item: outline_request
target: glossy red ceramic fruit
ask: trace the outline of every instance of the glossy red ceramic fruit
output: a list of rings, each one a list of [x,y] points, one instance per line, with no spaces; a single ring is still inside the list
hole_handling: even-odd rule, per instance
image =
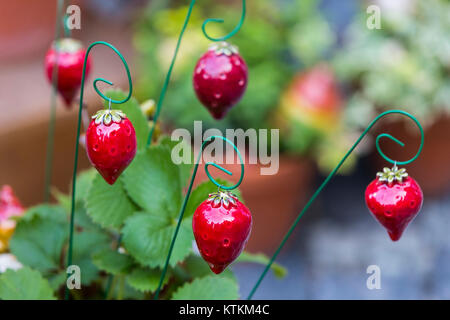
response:
[[[194,89],[198,98],[215,119],[222,119],[230,109],[240,101],[247,87],[248,75],[248,69],[246,63],[239,54],[237,48],[225,42],[221,42],[212,46],[199,60],[194,70],[193,81]]]
[[[243,250],[249,238],[252,225],[252,217],[248,208],[238,200],[235,196],[228,192],[219,191],[210,195],[208,199],[201,203],[194,213],[192,223],[194,236],[201,255],[208,264],[213,272],[217,274],[221,273],[224,269],[238,257]]]
[[[407,174],[405,169],[398,169],[395,165],[392,169],[384,168],[384,171],[377,174],[377,178],[369,184],[366,190],[365,195],[366,204],[373,215],[387,230],[390,237],[393,241],[399,240],[407,226],[416,216],[422,207],[423,199],[423,194],[421,189],[417,182]]]
[[[127,119],[125,114],[119,110],[100,110],[94,116],[86,132],[86,144],[87,154],[90,161],[103,177],[108,184],[112,185],[131,162],[135,156],[137,145],[135,130],[131,122]]]
[[[54,42],[48,51],[45,58],[45,68],[47,77],[50,83],[52,83],[53,73],[53,69],[56,62],[57,69],[57,91],[62,97],[67,107],[70,107],[73,100],[81,84],[82,78],[83,65],[86,53],[86,49],[82,45],[80,41],[70,38],[64,38]],[[88,76],[90,69],[90,59],[88,58],[86,66],[86,77]]]

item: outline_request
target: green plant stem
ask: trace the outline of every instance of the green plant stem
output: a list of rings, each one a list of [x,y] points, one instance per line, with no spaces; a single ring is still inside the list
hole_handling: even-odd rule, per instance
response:
[[[174,66],[178,53],[184,33],[188,25],[194,5],[195,5],[196,0],[191,0],[185,20],[177,42],[173,57],[167,74],[157,103],[155,114],[153,118],[153,122],[154,122],[147,139],[147,146],[150,146],[155,128],[157,123],[165,96],[167,91],[171,76]]]
[[[162,105],[167,91],[171,76],[178,53],[184,33],[187,27],[195,4],[195,0],[191,0],[185,20],[178,39],[172,60],[159,97],[153,121],[153,125],[148,136],[147,142],[147,146],[150,146],[155,128],[159,117]],[[154,299],[157,300],[166,274],[173,249],[179,230],[184,213],[192,188],[193,183],[198,169],[198,161],[195,166],[193,175],[186,195],[184,200],[175,231],[169,250],[157,290],[155,291]],[[207,35],[205,27],[208,22],[223,22],[223,19],[207,19],[202,26],[203,34],[209,39],[213,41],[221,41],[229,38],[239,31],[245,19],[246,5],[245,0],[243,0],[243,10],[240,22],[236,28],[231,33],[224,37],[215,39]],[[242,170],[241,178],[235,186],[225,189],[230,190],[236,188],[241,182],[243,177],[244,171]],[[205,169],[210,180],[221,188],[210,175],[207,169]],[[230,174],[230,172],[213,163],[210,164]],[[239,153],[236,147],[232,144],[237,152]],[[243,163],[241,159],[242,168],[243,168]],[[201,158],[201,151],[199,156]]]
[[[117,300],[123,300],[125,285],[125,276],[123,275],[122,274],[119,278],[119,288],[117,296]]]
[[[393,160],[385,156],[378,144],[379,138],[385,137],[390,139],[403,147],[404,145],[401,141],[390,135],[383,133],[378,136],[376,140],[377,142],[376,146],[378,151],[383,158],[390,163],[407,164],[413,162],[419,155],[423,147],[424,139],[424,135],[423,130],[418,120],[408,113],[401,110],[391,110],[382,113],[372,121],[369,125],[350,149],[341,160],[332,172],[327,177],[309,200],[296,219],[284,237],[279,246],[255,284],[247,298],[247,301],[251,299],[275,260],[289,238],[296,227],[301,218],[321,192],[337,172],[341,166],[377,121],[385,115],[396,113],[404,115],[413,120],[419,128],[421,135],[421,144],[415,156],[409,160],[401,162]]]
[[[153,119],[154,123],[152,127],[148,136],[147,143],[148,147],[151,143],[153,135],[161,110],[168,87],[174,66],[178,53],[184,33],[188,25],[194,5],[195,5],[196,0],[191,0],[185,20],[178,39],[172,60],[161,91],[157,104],[155,114]],[[242,14],[240,20],[238,24],[230,33],[225,36],[217,38],[212,37],[207,34],[206,29],[206,25],[210,22],[222,23],[225,21],[222,19],[206,19],[202,25],[202,29],[204,36],[208,39],[212,41],[224,41],[230,38],[238,32],[241,28],[244,22],[246,14],[246,1],[242,0]]]
[[[179,36],[169,69],[167,74],[158,100],[156,109],[155,114],[153,120],[153,125],[148,136],[147,142],[147,146],[151,145],[154,130],[156,126],[164,99],[167,91],[173,69],[178,53],[184,33],[188,25],[192,12],[194,6],[196,1],[195,0],[191,0],[186,17]],[[154,300],[157,300],[167,271],[170,259],[173,249],[175,242],[181,223],[184,213],[192,188],[196,173],[198,169],[198,162],[194,169],[194,171],[186,196],[184,200],[175,231],[175,233],[172,239],[168,254],[160,279],[159,284],[154,296]]]
[[[116,286],[117,282],[117,278],[115,276],[112,281],[111,289],[106,297],[106,301],[107,300],[111,299],[112,295],[113,292]]]
[[[238,155],[241,163],[241,173],[239,181],[234,185],[230,187],[223,186],[216,181],[214,179],[210,174],[207,168],[210,164],[222,171],[232,176],[232,173],[219,165],[209,162],[205,163],[205,170],[209,179],[220,189],[221,188],[227,190],[232,190],[238,187],[241,183],[243,179],[244,175],[244,163],[241,155],[237,147],[229,140],[221,136],[211,136],[203,142],[196,162],[194,168],[189,185],[189,186],[182,205],[177,222],[176,228],[171,242],[169,250],[162,273],[160,279],[159,284],[154,296],[154,300],[157,300],[168,269],[169,264],[171,256],[181,224],[185,211],[192,189],[195,178],[197,173],[203,150],[207,144],[215,139],[220,139],[233,146],[234,149]]]
[[[105,294],[104,298],[106,299],[108,296],[110,291],[112,280],[113,282],[114,275],[110,274],[108,277],[105,289]],[[116,250],[118,250],[121,244],[122,236],[120,233],[117,243]]]
[[[157,289],[154,296],[154,300],[158,299],[160,291],[166,275],[170,260],[170,259],[175,243],[181,224],[187,204],[192,190],[193,185],[198,169],[199,162],[197,161],[196,165],[194,166],[194,170],[190,181],[189,186],[180,211],[174,235],[172,239],[167,257],[165,263],[160,279]],[[201,152],[200,155],[201,157]]]
[[[52,176],[53,165],[54,143],[55,126],[56,118],[57,91],[58,73],[58,66],[59,53],[57,52],[54,63],[52,73],[52,82],[51,99],[50,114],[48,134],[47,140],[46,157],[45,171],[44,186],[44,202],[48,202],[50,198],[50,188]],[[59,24],[63,5],[65,0],[57,0],[57,12],[55,28],[55,41],[59,39],[60,33],[60,26]]]

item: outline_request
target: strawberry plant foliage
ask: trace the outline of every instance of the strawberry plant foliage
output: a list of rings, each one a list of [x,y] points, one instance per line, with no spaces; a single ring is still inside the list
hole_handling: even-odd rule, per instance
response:
[[[184,300],[188,299],[197,300],[234,300],[239,298],[237,283],[231,279],[225,277],[207,276],[205,277],[196,279],[191,283],[187,283],[175,292],[172,297],[175,300]]]
[[[55,297],[49,283],[39,272],[26,267],[17,271],[7,270],[4,274],[0,275],[0,299],[5,300],[55,300]]]
[[[121,275],[126,274],[130,271],[134,264],[133,258],[129,255],[120,253],[109,248],[98,252],[92,256],[93,263],[100,269],[105,271],[114,275]]]
[[[11,241],[11,252],[18,258],[21,263],[41,272],[42,274],[50,279],[65,271],[65,258],[64,251],[67,246],[69,237],[68,230],[68,216],[65,210],[59,206],[42,205],[37,207],[31,208],[18,223],[15,233]],[[101,232],[99,228],[94,226],[93,228],[84,228],[83,232],[77,231],[75,235],[77,240],[74,244],[73,257],[74,264],[78,265],[83,271],[83,276],[81,279],[82,285],[88,285],[97,278],[99,270],[92,264],[91,255],[97,251],[108,246],[110,240],[107,234]],[[78,231],[82,227],[78,223]],[[81,218],[82,213],[78,210]]]
[[[49,274],[54,270],[58,269],[60,265],[60,254],[63,248],[68,235],[68,231],[65,221],[66,216],[64,210],[58,207],[43,205],[30,209],[18,223],[15,233],[10,242],[10,247],[13,254],[18,258],[20,262],[33,268],[45,274]]]
[[[113,186],[108,185],[100,175],[96,175],[91,184],[86,199],[87,212],[93,221],[104,227],[112,227],[118,229],[122,225],[125,220],[135,212],[136,208],[123,187],[123,183],[120,177]]]
[[[176,216],[181,205],[182,197],[179,168],[172,162],[169,148],[159,145],[150,147],[150,148],[139,153],[124,174],[124,182],[126,190],[132,199],[142,208],[150,213],[161,211],[166,215],[172,217]]]
[[[140,268],[136,268],[130,272],[126,278],[127,283],[133,288],[139,291],[144,292],[154,292],[158,286],[161,273],[158,269]],[[164,285],[168,282],[169,276],[165,280]]]
[[[105,298],[128,299],[151,298],[158,285],[160,276],[176,226],[179,213],[192,172],[192,164],[175,164],[171,158],[171,152],[176,143],[168,137],[162,137],[149,148],[145,148],[149,125],[136,100],[132,99],[120,107],[127,115],[135,128],[139,149],[134,160],[112,187],[108,185],[94,168],[79,173],[76,186],[73,264],[80,266],[82,289],[73,293],[73,299],[101,299]],[[54,190],[58,205],[42,205],[30,208],[18,222],[16,231],[10,242],[11,251],[25,267],[21,272],[7,272],[0,277],[0,299],[30,298],[39,299],[62,298],[65,284],[70,209],[71,197]],[[209,298],[238,299],[238,282],[229,268],[220,276],[213,276],[206,263],[193,250],[192,216],[197,206],[212,193],[217,191],[217,186],[208,180],[192,190],[171,259],[168,272],[160,295],[161,299],[200,299]],[[22,293],[5,293],[5,286],[19,287],[24,282],[31,282],[40,292]],[[122,99],[126,95],[120,91],[112,91],[108,94],[115,99]],[[115,276],[107,294],[105,290],[109,275]],[[260,263],[265,262],[258,257],[243,260]],[[241,199],[239,191],[233,190],[237,197]],[[226,181],[218,181],[224,185],[232,185]],[[280,267],[274,263],[274,268]]]
[[[167,215],[162,212],[157,212],[153,213],[140,213],[128,219],[123,230],[123,237],[125,248],[143,265],[154,267],[163,267],[176,226],[176,220]],[[191,251],[193,238],[190,219],[184,219],[180,227],[178,237],[174,247],[170,263],[173,266],[184,259]]]

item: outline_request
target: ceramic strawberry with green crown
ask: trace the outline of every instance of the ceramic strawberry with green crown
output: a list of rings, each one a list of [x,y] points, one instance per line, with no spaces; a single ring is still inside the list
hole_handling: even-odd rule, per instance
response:
[[[54,72],[54,67],[56,64],[57,70],[57,90],[65,102],[66,107],[70,107],[77,92],[81,84],[84,60],[86,55],[86,50],[80,41],[70,38],[65,38],[54,41],[45,57],[45,68],[47,77],[49,82],[52,83]],[[91,65],[90,58],[87,58],[85,76],[87,77],[90,71]]]
[[[199,60],[194,70],[193,81],[194,89],[199,100],[208,110],[215,119],[222,119],[226,115],[228,111],[240,101],[246,90],[248,78],[248,69],[246,64],[236,47],[226,42],[220,42],[212,44],[209,49]]]
[[[86,147],[89,160],[102,176],[108,184],[112,185],[135,157],[137,145],[135,130],[131,122],[121,110],[99,110],[92,118],[92,120],[86,132]]]
[[[423,193],[418,183],[411,177],[408,174],[404,168],[400,169],[395,165],[392,169],[388,168],[384,168],[382,172],[377,172],[377,178],[370,183],[367,188],[365,194],[366,203],[373,216],[386,228],[391,239],[395,241],[399,240],[409,223],[416,217],[422,206],[423,200]]]
[[[252,216],[248,208],[232,193],[220,191],[210,194],[208,198],[199,205],[193,216],[192,224],[194,236],[201,255],[214,273],[219,274],[231,263],[238,257],[243,250],[249,238],[252,226]]]

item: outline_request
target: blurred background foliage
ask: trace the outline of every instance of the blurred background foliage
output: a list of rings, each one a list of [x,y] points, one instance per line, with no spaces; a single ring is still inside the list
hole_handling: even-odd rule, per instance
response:
[[[198,58],[206,51],[210,43],[201,32],[201,25],[206,18],[224,18],[225,24],[209,23],[207,30],[213,36],[224,36],[237,24],[241,10],[241,1],[219,1],[215,7],[206,2],[197,3],[183,40],[170,87],[162,111],[162,119],[166,128],[181,127],[193,131],[193,120],[203,120],[203,129],[213,128],[280,128],[280,151],[313,157],[324,172],[329,171],[354,141],[354,137],[381,111],[394,108],[404,109],[416,115],[424,125],[429,125],[444,112],[449,112],[450,91],[449,70],[450,35],[449,2],[444,0],[362,1],[350,22],[342,30],[330,24],[330,17],[325,17],[319,0],[268,1],[270,0],[249,1],[246,20],[243,28],[229,41],[238,46],[249,67],[249,84],[245,96],[223,121],[216,122],[196,98],[192,88],[192,71]],[[138,100],[157,99],[182,25],[185,18],[188,3],[184,1],[155,1],[149,3],[136,24],[134,43],[141,58],[136,93]],[[370,30],[366,25],[369,14],[365,11],[371,3],[381,7],[381,30]],[[324,65],[328,68],[329,77],[314,77],[303,86],[296,84],[302,77]],[[333,105],[329,100],[330,90],[335,91],[339,98]],[[351,169],[356,160],[353,155],[343,169]]]
[[[201,2],[195,7],[179,53],[169,90],[162,111],[162,120],[168,126],[186,128],[193,131],[193,120],[203,120],[203,129],[216,128],[223,130],[227,128],[279,128],[280,121],[276,121],[280,98],[297,72],[315,65],[324,59],[335,42],[335,35],[319,9],[319,0],[279,2],[262,0],[248,2],[247,14],[244,27],[229,41],[238,46],[249,67],[249,84],[244,98],[229,114],[225,119],[219,122],[215,121],[197,99],[192,88],[192,71],[198,59],[207,49],[210,43],[201,32],[201,25],[206,18],[219,17],[226,21],[222,24],[208,23],[207,31],[214,36],[223,36],[233,29],[239,18],[241,7],[240,0],[232,3],[222,1],[216,7]],[[164,79],[187,9],[185,1],[152,1],[136,26],[134,42],[137,50],[141,56],[141,66],[136,87],[136,95],[139,100],[157,99],[163,82],[154,79]],[[281,150],[308,153],[313,141],[318,143],[315,132],[307,129],[300,130],[304,133],[301,143],[291,143],[292,139],[281,139],[284,143]],[[293,134],[298,132],[294,126],[293,130],[282,130]]]
[[[333,58],[333,66],[339,78],[346,86],[349,96],[346,112],[347,125],[352,127],[365,126],[375,113],[394,107],[399,107],[417,116],[424,126],[431,125],[441,114],[450,112],[450,2],[443,0],[404,0],[396,1],[378,0],[373,2],[381,7],[382,29],[374,31],[365,27],[367,16],[364,9],[370,4],[366,2],[345,32],[342,45],[338,49]]]

